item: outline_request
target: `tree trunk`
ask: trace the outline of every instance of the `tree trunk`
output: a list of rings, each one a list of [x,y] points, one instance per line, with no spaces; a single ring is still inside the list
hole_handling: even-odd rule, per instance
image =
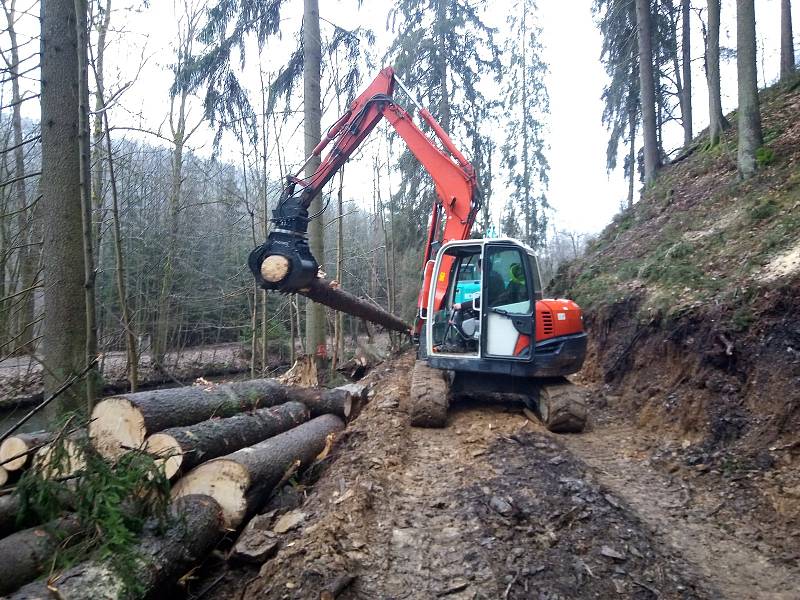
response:
[[[660,163],[658,143],[655,102],[654,66],[652,48],[651,16],[649,0],[636,0],[637,33],[638,37],[639,61],[639,66],[644,144],[645,184],[651,184],[656,176]]]
[[[12,108],[11,122],[13,134],[13,145],[14,175],[17,180],[14,184],[13,191],[16,202],[18,238],[20,247],[18,252],[19,270],[19,296],[15,332],[19,337],[16,346],[20,353],[31,355],[34,351],[34,293],[33,289],[36,272],[36,252],[29,244],[36,241],[29,222],[33,219],[34,207],[28,205],[24,155],[25,151],[21,115],[22,101],[19,82],[19,51],[16,28],[17,15],[13,5],[5,11],[7,19],[6,23],[10,44],[10,61],[8,65],[8,74],[11,81],[12,94],[11,98]],[[3,265],[3,278],[5,275],[5,265]],[[3,248],[4,256],[7,249]]]
[[[304,0],[303,37],[304,63],[304,114],[305,156],[311,157],[314,149],[321,139],[321,42],[318,0]],[[326,332],[326,316],[323,306],[307,301],[306,310],[306,346],[308,353],[322,359],[327,355]],[[309,223],[309,242],[312,254],[323,265],[325,260],[323,220],[317,217]],[[311,177],[320,165],[321,160],[320,156],[313,156],[307,164],[305,171],[306,177]],[[311,204],[309,210],[310,216],[319,213],[322,208],[322,195],[318,195]]]
[[[436,4],[437,9],[436,27],[437,31],[436,35],[437,47],[436,66],[441,87],[441,94],[438,119],[443,130],[449,134],[451,127],[451,114],[448,84],[447,52],[446,50],[447,42],[446,37],[448,30],[447,7],[450,0],[439,0]]]
[[[31,460],[31,456],[37,447],[41,447],[53,439],[53,433],[46,431],[31,433],[18,433],[4,440],[0,446],[0,465],[8,471],[15,471],[23,469]]]
[[[741,179],[747,179],[754,175],[757,167],[756,152],[763,144],[763,140],[758,95],[757,72],[757,51],[754,0],[737,0],[737,56],[739,108],[738,113],[738,171]]]
[[[325,305],[350,315],[380,325],[390,330],[408,334],[411,330],[411,326],[404,322],[399,318],[389,313],[380,307],[365,300],[360,299],[336,286],[328,280],[317,278],[312,283],[308,289],[297,292],[320,304]]]
[[[184,574],[187,569],[206,555],[218,541],[221,533],[221,511],[218,503],[207,496],[186,496],[174,503],[174,524],[164,535],[146,534],[136,547],[134,552],[139,556],[135,576],[142,590],[149,595],[164,583]],[[60,575],[58,579],[48,584],[44,582],[35,582],[24,587],[9,597],[14,600],[57,597],[62,600],[82,600],[88,598],[95,600],[115,600],[129,596],[124,580],[108,561],[90,561],[76,565]]]
[[[693,139],[693,118],[692,95],[691,47],[691,13],[690,0],[682,0],[681,14],[682,16],[682,69],[683,73],[682,108],[682,116],[684,135],[684,146],[688,147],[691,143]]]
[[[98,352],[95,288],[96,274],[94,264],[91,182],[91,147],[89,123],[88,52],[87,0],[74,0],[76,16],[76,34],[78,42],[79,98],[79,134],[78,138],[79,150],[82,222],[84,263],[84,288],[86,315],[86,333],[85,364],[93,362]],[[95,403],[100,379],[97,369],[93,366],[86,375],[86,412],[90,413]]]
[[[289,468],[308,466],[326,448],[330,436],[344,430],[344,423],[336,415],[323,415],[286,432],[252,446],[202,464],[178,481],[172,492],[174,498],[195,494],[206,494],[216,499],[222,504],[225,527],[235,528],[261,507],[271,491],[281,480]]]
[[[73,515],[61,518],[41,526],[20,531],[0,540],[0,594],[7,594],[43,574],[50,566],[52,557],[58,549],[76,542],[81,529],[77,518]]]
[[[781,0],[781,80],[785,80],[793,75],[796,69],[793,38],[793,32],[791,8],[791,0]]]
[[[629,153],[629,181],[627,203],[627,208],[632,209],[635,190],[636,173],[637,169],[636,152],[636,135],[638,116],[637,107],[634,105],[629,108],[629,138],[630,142]]]
[[[107,111],[103,110],[103,117],[105,124],[105,136],[112,196],[113,235],[116,273],[116,285],[122,323],[125,333],[127,370],[130,392],[136,392],[138,385],[138,368],[139,356],[137,346],[137,340],[134,330],[129,308],[125,278],[125,263],[122,245],[121,222],[119,211],[118,193],[112,148],[111,137]],[[104,99],[101,106],[105,107]]]
[[[287,386],[270,379],[261,379],[213,386],[208,388],[197,386],[157,390],[116,396],[104,399],[96,405],[89,428],[90,436],[95,446],[103,456],[114,458],[131,449],[142,448],[146,437],[169,428],[195,424],[213,417],[229,417],[247,411],[274,406],[291,401],[299,401],[307,405],[313,414],[328,412],[335,407],[343,413],[349,399],[349,394],[341,390],[327,390]]]
[[[78,140],[79,89],[80,85],[75,7],[73,0],[52,0],[42,3],[41,104],[42,142],[41,212],[44,232],[43,245],[47,258],[43,261],[44,306],[42,353],[45,367],[43,376],[46,396],[56,390],[68,377],[81,371],[85,365],[87,324],[86,301],[84,292],[85,264],[82,234],[81,171]],[[86,385],[82,382],[73,386],[49,407],[48,413],[51,419],[68,410],[79,410],[85,406]]]
[[[164,458],[159,459],[164,465],[166,477],[171,478],[180,470],[187,471],[201,463],[255,444],[292,428],[309,419],[310,415],[309,410],[304,404],[297,402],[290,402],[272,408],[262,409],[223,419],[211,419],[191,426],[171,428],[152,435],[146,440],[145,451]]]
[[[706,52],[706,70],[709,92],[709,113],[710,117],[709,134],[709,143],[711,147],[720,144],[722,132],[730,126],[722,111],[721,98],[720,63],[720,0],[708,0],[708,32]]]

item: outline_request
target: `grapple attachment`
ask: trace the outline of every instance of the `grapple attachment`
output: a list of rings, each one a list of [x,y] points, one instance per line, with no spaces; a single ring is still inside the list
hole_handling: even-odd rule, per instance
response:
[[[248,265],[254,276],[258,285],[264,289],[285,292],[296,292],[308,287],[317,276],[318,270],[318,263],[311,253],[305,234],[282,230],[273,230],[269,235],[265,243],[253,250],[250,254],[248,260]]]

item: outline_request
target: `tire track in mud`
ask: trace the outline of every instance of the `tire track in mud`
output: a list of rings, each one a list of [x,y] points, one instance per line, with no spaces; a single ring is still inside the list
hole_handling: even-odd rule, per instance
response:
[[[793,567],[773,561],[741,539],[710,522],[709,517],[715,510],[714,504],[692,496],[678,478],[671,478],[648,465],[641,450],[643,444],[637,443],[638,433],[630,427],[618,425],[600,425],[594,430],[575,436],[560,438],[567,448],[591,469],[600,483],[625,500],[638,515],[656,534],[659,540],[684,556],[704,578],[720,591],[721,597],[731,600],[798,600],[800,596],[800,564]]]

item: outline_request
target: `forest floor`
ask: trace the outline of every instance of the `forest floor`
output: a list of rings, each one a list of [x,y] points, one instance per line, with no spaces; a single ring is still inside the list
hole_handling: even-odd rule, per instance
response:
[[[198,377],[231,374],[248,370],[250,363],[243,351],[243,345],[239,343],[227,343],[186,348],[178,352],[171,352],[167,354],[164,361],[166,368],[162,371],[155,369],[148,354],[140,356],[139,375],[141,385],[160,385],[190,381]],[[10,357],[0,362],[0,409],[9,408],[22,402],[39,400],[42,392],[42,365],[35,357],[26,355]],[[120,391],[125,389],[127,382],[127,360],[126,353],[121,351],[110,351],[102,354],[99,364],[106,387],[111,391]]]
[[[797,599],[800,577],[798,523],[776,525],[772,515],[766,515],[741,478],[731,481],[699,462],[680,462],[674,448],[691,451],[687,444],[645,434],[614,413],[614,399],[587,384],[593,420],[587,433],[567,436],[554,435],[524,417],[517,405],[456,403],[445,430],[409,428],[397,404],[408,391],[408,374],[414,359],[410,352],[375,369],[367,378],[373,389],[371,402],[347,430],[314,487],[296,487],[274,499],[264,511],[275,519],[290,510],[296,527],[281,535],[278,554],[260,566],[227,566],[218,556],[203,567],[204,576],[189,587],[210,599],[317,598],[321,589],[345,573],[355,578],[339,598],[487,598],[666,598]]]

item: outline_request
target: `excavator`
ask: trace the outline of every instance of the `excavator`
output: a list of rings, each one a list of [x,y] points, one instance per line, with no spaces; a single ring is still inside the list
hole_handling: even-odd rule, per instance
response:
[[[549,430],[556,432],[580,432],[587,418],[582,392],[565,377],[582,369],[588,343],[580,307],[569,299],[544,299],[538,261],[532,249],[516,239],[471,237],[481,202],[476,171],[429,111],[419,104],[390,66],[382,71],[329,130],[311,154],[318,157],[332,141],[333,145],[310,178],[291,174],[271,217],[272,228],[265,242],[250,253],[248,264],[260,288],[288,293],[301,292],[317,277],[319,266],[308,245],[307,232],[310,204],[382,118],[387,120],[433,179],[436,195],[424,248],[422,279],[412,337],[418,344],[418,357],[411,373],[410,395],[402,404],[413,426],[445,427],[451,397],[498,395],[523,399]],[[435,139],[425,134],[393,96],[397,85],[414,104]]]

